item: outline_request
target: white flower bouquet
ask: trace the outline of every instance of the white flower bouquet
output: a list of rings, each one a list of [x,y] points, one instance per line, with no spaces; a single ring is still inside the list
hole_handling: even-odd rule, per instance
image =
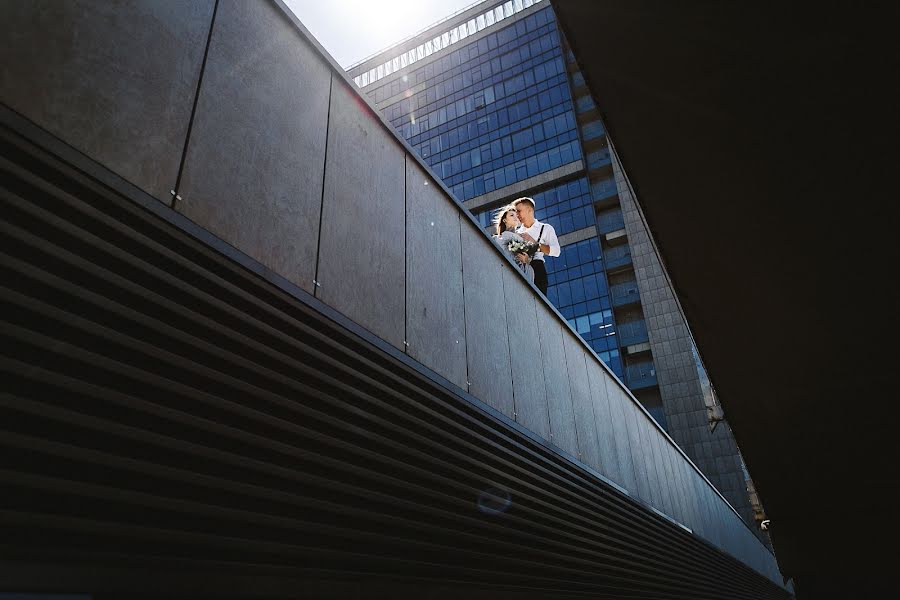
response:
[[[532,258],[538,249],[538,245],[533,242],[527,242],[522,237],[516,234],[507,242],[507,248],[511,253],[516,254],[523,253]]]

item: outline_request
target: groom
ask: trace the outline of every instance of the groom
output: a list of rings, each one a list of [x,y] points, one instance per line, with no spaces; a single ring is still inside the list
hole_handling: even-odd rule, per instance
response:
[[[535,206],[533,199],[528,197],[523,197],[516,200],[514,204],[521,226],[515,231],[527,241],[539,243],[539,249],[535,254],[531,262],[534,273],[534,284],[546,297],[548,281],[544,260],[545,254],[555,258],[560,255],[561,250],[555,230],[551,225],[537,221],[534,216]]]

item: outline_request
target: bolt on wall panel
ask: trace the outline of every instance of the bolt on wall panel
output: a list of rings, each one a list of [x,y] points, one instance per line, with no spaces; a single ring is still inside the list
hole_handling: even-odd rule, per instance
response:
[[[467,328],[463,287],[463,258],[461,250],[460,215],[457,206],[430,178],[418,164],[407,156],[406,179],[406,287],[407,351],[410,356],[463,389],[467,389],[466,338]]]
[[[222,2],[219,6],[186,157],[176,210],[306,291],[313,292],[318,244],[331,70],[275,5],[265,2]]]
[[[180,3],[131,0],[116,2],[32,0],[0,2],[0,20],[5,28],[0,43],[0,101],[28,119],[159,200],[169,203],[178,173],[213,12],[214,0]]]

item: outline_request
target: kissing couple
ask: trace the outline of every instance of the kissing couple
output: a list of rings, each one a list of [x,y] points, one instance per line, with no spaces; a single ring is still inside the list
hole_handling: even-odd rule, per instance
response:
[[[494,218],[495,232],[494,241],[517,262],[527,278],[546,296],[548,283],[547,273],[544,261],[545,256],[558,257],[561,251],[556,232],[552,225],[538,221],[535,217],[535,201],[529,197],[522,197],[496,210]]]

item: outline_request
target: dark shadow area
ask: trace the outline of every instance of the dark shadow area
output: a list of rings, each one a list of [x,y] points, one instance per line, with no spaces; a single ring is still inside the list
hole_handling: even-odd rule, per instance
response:
[[[890,408],[896,395],[894,250],[893,189],[895,123],[887,92],[898,70],[896,49],[883,27],[898,17],[870,6],[821,6],[813,12],[786,3],[721,3],[599,2],[556,0],[553,4],[604,117],[643,210],[769,517],[777,556],[784,573],[795,578],[799,598],[873,594],[894,587],[886,558],[871,540],[885,536],[895,500],[888,492],[896,452]]]

